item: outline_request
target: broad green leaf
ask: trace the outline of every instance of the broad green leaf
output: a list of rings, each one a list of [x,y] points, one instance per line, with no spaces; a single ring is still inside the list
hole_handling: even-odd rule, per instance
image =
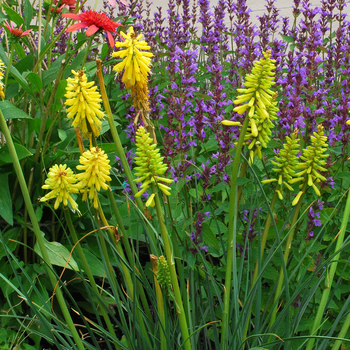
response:
[[[14,227],[4,232],[3,233],[0,229],[0,234],[2,234],[2,238],[8,250],[12,252],[14,251],[18,243],[16,241],[20,235],[21,231],[21,227]],[[0,259],[6,255],[5,247],[1,243],[0,246]]]
[[[207,223],[203,223],[202,234],[204,245],[208,246],[208,253],[216,257],[220,256],[221,255],[220,250],[220,246],[218,240],[218,239],[211,229],[210,227]]]
[[[5,119],[32,119],[31,117],[20,109],[16,107],[9,101],[5,100],[6,101],[0,101],[0,109],[3,114]]]
[[[83,248],[82,249],[86,258],[89,263],[90,268],[93,275],[96,276],[103,278],[106,278],[107,276],[105,268],[102,262],[92,253],[87,249]]]
[[[42,72],[42,79],[44,89],[48,84],[49,84],[54,81],[57,77],[59,69],[60,69],[61,63],[65,56],[66,55],[61,55],[61,56],[57,58],[57,60],[53,63],[49,69]]]
[[[12,159],[8,149],[8,147],[9,146],[5,145],[0,148],[0,165],[12,163]],[[26,148],[19,144],[15,143],[14,145],[19,160],[32,155]]]
[[[218,148],[218,144],[216,139],[214,138],[212,138],[203,145],[202,144],[202,149],[200,153],[201,154],[205,152],[210,152],[216,150]]]
[[[67,134],[65,130],[59,129],[58,130],[58,135],[61,141],[63,141],[67,138]]]
[[[44,242],[48,253],[51,264],[58,266],[65,267],[72,270],[79,271],[79,267],[74,259],[70,254],[67,248],[66,248],[61,244],[57,242],[49,242],[44,237]],[[34,249],[37,254],[42,257],[42,253],[40,247],[38,243],[36,243]],[[68,260],[68,265],[67,263]]]
[[[29,0],[25,0],[24,11],[24,16],[25,20],[26,28],[29,28],[30,24],[32,20],[33,14],[33,8]]]
[[[246,178],[238,177],[237,180],[237,186],[241,186],[246,184],[250,182],[251,182],[251,180]]]
[[[29,86],[27,82],[18,70],[12,65],[11,64],[10,70],[11,76],[21,85],[24,90],[28,92],[31,97],[37,102],[36,96],[35,95]],[[8,66],[8,59],[7,54],[6,54],[2,45],[0,45],[0,59],[4,62],[5,66]]]
[[[295,40],[294,39],[292,36],[289,36],[281,34],[282,39],[287,42],[292,43],[294,43]]]
[[[38,74],[34,73],[35,72],[30,72],[26,77],[31,84],[31,89],[32,87],[33,92],[39,92],[42,87],[42,82]]]
[[[16,11],[9,7],[3,4],[2,6],[6,13],[10,18],[10,20],[14,22],[18,27],[25,24],[23,19],[20,14],[19,15]]]
[[[220,182],[220,183],[216,185],[212,188],[208,190],[207,189],[207,193],[214,193],[219,192],[226,189],[229,189],[229,186],[224,182]]]
[[[14,65],[17,70],[21,73],[28,70],[28,67],[32,67],[34,62],[34,56],[31,54],[26,56],[25,57],[15,64]]]
[[[21,44],[17,43],[16,42],[15,47],[16,52],[20,59],[22,59],[26,57],[26,54]]]
[[[5,173],[7,174],[0,174],[0,185],[1,183],[0,190],[0,216],[8,223],[13,226],[13,216],[12,203],[10,191],[8,181],[8,177],[9,173]]]

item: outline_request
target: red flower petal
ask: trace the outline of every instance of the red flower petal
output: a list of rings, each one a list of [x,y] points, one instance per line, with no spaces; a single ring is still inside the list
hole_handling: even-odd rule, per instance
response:
[[[85,31],[86,36],[90,36],[95,33],[99,30],[99,26],[98,28],[96,25],[93,25],[89,26],[89,27],[86,32]]]
[[[114,47],[114,39],[112,35],[109,31],[107,31],[107,35],[109,43],[112,48]]]
[[[84,18],[80,15],[75,14],[71,13],[65,13],[60,16],[65,17],[72,19],[79,20],[84,20]]]
[[[88,25],[85,23],[77,23],[67,28],[66,32],[70,32],[84,28],[86,28]]]

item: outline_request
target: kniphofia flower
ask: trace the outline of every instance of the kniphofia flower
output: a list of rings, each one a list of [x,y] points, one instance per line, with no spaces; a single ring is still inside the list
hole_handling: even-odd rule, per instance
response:
[[[83,194],[83,201],[86,201],[88,197],[93,203],[93,205],[97,210],[98,206],[98,199],[97,194],[101,189],[101,188],[106,190],[109,188],[106,181],[112,181],[109,175],[111,166],[109,165],[109,161],[107,156],[104,151],[97,147],[94,147],[90,150],[86,151],[81,155],[79,160],[80,164],[77,167],[78,170],[85,171],[76,175],[77,179],[80,181],[81,191]]]
[[[122,25],[121,24],[113,21],[104,13],[100,13],[92,10],[88,10],[80,14],[66,13],[61,15],[64,17],[80,21],[82,22],[77,23],[67,28],[66,32],[71,32],[85,28],[89,28],[85,31],[86,36],[90,36],[94,34],[98,31],[105,32],[107,35],[110,46],[113,47],[114,45],[114,39],[111,33],[116,33],[116,28]]]
[[[126,87],[126,88],[130,88],[136,84],[142,85],[147,85],[148,77],[150,70],[152,53],[145,51],[146,50],[151,50],[146,41],[140,41],[143,35],[141,34],[136,37],[132,26],[130,27],[128,35],[121,31],[120,35],[125,38],[125,42],[116,42],[115,46],[119,48],[121,47],[125,47],[125,49],[112,54],[113,57],[117,57],[124,58],[121,62],[115,65],[113,69],[118,72],[125,70],[123,75],[122,80]]]
[[[31,29],[24,31],[22,29],[22,24],[19,28],[15,28],[13,27],[13,23],[14,22],[10,21],[10,25],[7,21],[4,21],[6,25],[6,27],[10,33],[12,35],[17,38],[20,38],[29,35],[32,30],[33,29]]]
[[[56,198],[54,206],[55,211],[58,208],[60,203],[62,203],[66,206],[68,206],[68,202],[70,203],[73,210],[78,210],[78,206],[74,199],[71,196],[72,193],[79,194],[80,185],[76,183],[78,181],[73,171],[65,164],[56,165],[49,169],[48,178],[45,180],[45,184],[41,187],[44,189],[48,189],[52,190],[39,200],[42,202]]]
[[[168,168],[163,162],[164,157],[160,157],[159,151],[156,144],[154,144],[152,139],[146,131],[144,127],[140,126],[136,133],[136,144],[137,148],[135,160],[137,167],[135,167],[135,174],[138,178],[133,181],[138,182],[142,182],[141,189],[134,197],[139,197],[150,188],[152,184],[156,184],[163,193],[170,196],[170,188],[161,182],[170,183],[174,181],[161,176],[159,175],[163,175]],[[146,203],[146,206],[153,206],[155,194],[153,193]]]
[[[0,62],[0,96],[3,101],[5,97],[4,90],[4,84],[2,80],[3,80],[4,76],[5,65],[4,64],[1,59]]]
[[[303,161],[296,168],[303,170],[296,174],[297,178],[290,180],[289,183],[303,182],[307,181],[307,185],[313,188],[316,194],[320,196],[321,194],[317,185],[322,181],[328,181],[320,172],[324,172],[328,170],[323,166],[328,163],[323,159],[328,157],[328,154],[325,154],[328,146],[327,141],[327,136],[324,135],[324,129],[321,123],[315,133],[310,137],[311,141],[311,145],[310,145],[302,151],[302,156],[299,158]],[[301,190],[293,201],[292,205],[296,205],[300,198],[303,193]]]
[[[102,124],[101,120],[105,114],[100,110],[101,94],[97,91],[97,86],[94,86],[94,82],[88,82],[86,75],[83,70],[76,72],[73,69],[74,78],[68,78],[65,97],[67,98],[65,105],[70,106],[67,110],[67,117],[73,119],[72,126],[80,128],[84,136],[87,136],[90,128],[96,137],[100,136],[100,131]]]
[[[299,152],[300,147],[299,140],[297,137],[298,133],[298,129],[295,129],[291,137],[287,136],[286,141],[283,145],[283,149],[280,150],[274,161],[270,162],[276,167],[272,169],[276,174],[276,178],[268,179],[261,182],[265,184],[277,181],[279,186],[277,187],[276,191],[278,195],[281,200],[283,199],[283,185],[285,185],[291,192],[293,189],[288,182],[299,176],[296,172],[298,170],[299,158],[296,156]]]

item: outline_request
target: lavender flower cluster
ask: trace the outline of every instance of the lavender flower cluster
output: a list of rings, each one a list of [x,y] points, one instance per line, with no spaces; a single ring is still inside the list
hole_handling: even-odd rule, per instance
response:
[[[188,156],[206,150],[207,142],[215,137],[216,147],[211,147],[210,176],[215,178],[215,183],[230,180],[227,174],[227,167],[230,163],[232,146],[238,136],[238,128],[222,126],[220,121],[224,119],[240,120],[241,116],[233,112],[232,103],[236,96],[235,89],[242,87],[244,75],[251,70],[253,61],[269,48],[276,63],[276,80],[279,91],[279,122],[273,135],[282,141],[296,127],[301,129],[304,135],[310,135],[321,121],[324,125],[331,147],[340,141],[344,153],[349,142],[347,121],[350,104],[350,82],[348,78],[350,71],[350,24],[343,10],[346,5],[344,0],[321,0],[321,7],[313,7],[310,0],[293,0],[293,19],[281,16],[273,0],[266,0],[266,13],[258,18],[259,25],[252,25],[251,13],[246,0],[221,0],[213,7],[208,0],[197,0],[190,4],[189,0],[169,0],[166,11],[160,7],[152,15],[149,0],[139,0],[131,15],[136,18],[135,29],[143,32],[155,55],[154,66],[154,75],[150,83],[151,118],[161,131],[164,148],[163,152],[175,181],[185,177],[189,181],[198,176],[196,171],[189,172],[190,165],[196,165],[195,160]],[[135,116],[131,111],[128,133],[132,138],[134,130],[132,123]],[[120,6],[120,15],[124,14],[126,7]]]

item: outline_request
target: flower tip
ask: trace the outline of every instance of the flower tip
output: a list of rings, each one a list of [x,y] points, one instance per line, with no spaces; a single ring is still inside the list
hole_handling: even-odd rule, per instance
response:
[[[350,120],[349,120],[345,122],[347,123],[346,124],[350,125]]]
[[[241,126],[241,124],[242,123],[233,121],[227,120],[222,120],[221,123],[226,126]]]

